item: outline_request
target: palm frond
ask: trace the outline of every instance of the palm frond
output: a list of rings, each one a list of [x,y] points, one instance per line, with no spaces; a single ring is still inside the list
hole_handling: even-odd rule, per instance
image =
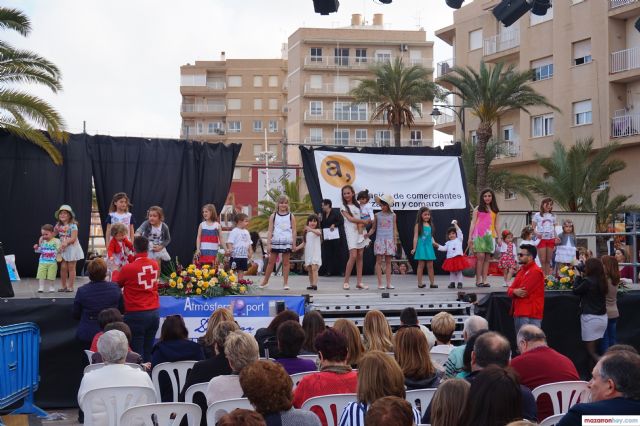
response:
[[[21,11],[17,9],[2,7],[0,7],[0,29],[7,29],[16,31],[23,36],[27,36],[31,30],[31,24],[29,18]]]

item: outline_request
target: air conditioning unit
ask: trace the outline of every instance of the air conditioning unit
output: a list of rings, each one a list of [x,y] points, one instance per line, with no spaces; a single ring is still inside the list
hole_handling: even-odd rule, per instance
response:
[[[283,107],[282,109],[283,113],[287,113],[289,112],[289,108],[287,107]]]

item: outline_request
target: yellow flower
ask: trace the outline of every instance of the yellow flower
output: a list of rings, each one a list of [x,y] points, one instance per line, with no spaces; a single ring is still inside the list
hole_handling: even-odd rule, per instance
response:
[[[570,275],[568,276],[573,276],[575,275],[575,271],[572,269],[573,270],[569,270],[568,274]]]
[[[239,288],[240,293],[245,293],[246,291],[246,286],[242,285]]]
[[[170,278],[175,279],[177,276],[176,272],[172,272],[170,276]]]
[[[196,270],[195,271],[195,275],[199,277],[202,275],[202,271],[198,269]]]
[[[198,288],[199,287],[202,287],[203,283],[202,279],[201,281],[200,279],[197,283]]]
[[[184,270],[179,274],[183,277],[187,275],[187,271],[185,270]]]
[[[235,275],[234,276],[233,274],[229,276],[229,280],[232,282],[236,282],[237,279]]]
[[[191,288],[193,288],[193,284],[190,282],[185,286],[190,289]]]
[[[194,269],[197,267],[193,264],[191,264],[187,267],[190,269]]]
[[[564,277],[560,279],[561,284],[562,283],[565,283],[569,282],[569,278],[568,277]]]
[[[174,280],[170,280],[169,284],[172,288],[176,287],[176,282]]]
[[[223,270],[221,271],[220,272],[220,276],[224,278],[225,278],[229,275]]]
[[[218,283],[218,278],[214,277],[210,280],[209,284],[212,285],[214,285]]]
[[[206,264],[201,267],[205,270],[209,269],[210,267],[210,265]]]
[[[204,270],[203,274],[202,274],[205,279],[209,277],[209,273],[208,270]]]
[[[205,289],[209,287],[209,282],[205,281],[204,281],[202,285],[202,289],[203,288]]]
[[[183,290],[184,286],[182,283],[178,283],[177,286],[177,288],[181,290],[182,288]]]
[[[566,273],[568,271],[568,267],[567,266],[563,266],[560,270],[562,273]]]
[[[177,280],[177,283],[180,284],[183,282],[183,278],[181,277],[180,276]]]
[[[199,288],[196,289],[196,294],[198,294],[198,295],[202,293],[201,289]]]

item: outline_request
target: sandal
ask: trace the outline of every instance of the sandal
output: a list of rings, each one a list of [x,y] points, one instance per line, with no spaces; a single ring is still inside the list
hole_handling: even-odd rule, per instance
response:
[[[290,287],[287,285],[283,287],[283,290],[287,291],[290,290]]]
[[[418,288],[425,288],[426,286],[426,284],[418,284]]]
[[[388,286],[387,285],[386,289],[394,289],[396,288],[392,285]]]
[[[366,285],[362,285],[364,284],[360,283],[356,285],[356,288],[360,290],[367,290],[370,288]]]
[[[306,287],[307,290],[317,290],[317,286],[309,285],[311,286]]]
[[[268,287],[269,284],[267,283],[263,283],[259,285],[259,288],[263,289]]]
[[[385,289],[385,287],[378,286],[377,289],[380,290]]]
[[[429,286],[431,289],[438,288],[438,285],[430,284],[430,286]]]
[[[486,283],[476,283],[476,287],[483,288],[491,287],[490,286],[490,284]]]
[[[343,290],[349,290],[350,288],[349,283],[345,282],[344,284],[343,282]]]
[[[65,291],[69,293],[75,292],[74,291],[74,289],[72,288],[67,288]]]
[[[56,291],[60,292],[65,292],[68,290],[65,288],[61,288]]]

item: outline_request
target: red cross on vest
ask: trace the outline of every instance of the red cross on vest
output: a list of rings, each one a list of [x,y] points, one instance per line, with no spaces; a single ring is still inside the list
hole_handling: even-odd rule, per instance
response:
[[[142,271],[138,273],[138,285],[142,285],[146,289],[151,289],[153,288],[158,276],[158,271],[153,269],[155,268],[151,265],[146,265],[142,267]]]

